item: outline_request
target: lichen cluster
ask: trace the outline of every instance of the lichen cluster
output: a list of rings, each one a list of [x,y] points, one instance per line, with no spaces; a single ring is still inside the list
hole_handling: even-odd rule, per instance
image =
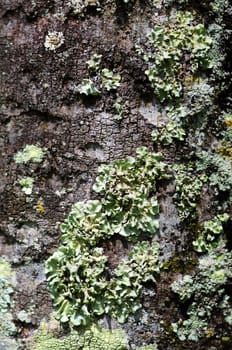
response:
[[[94,326],[82,332],[72,331],[71,334],[58,338],[51,333],[47,332],[43,327],[36,335],[33,340],[33,350],[128,350],[129,346],[124,331],[120,330],[121,329],[107,330],[99,327]],[[157,350],[156,344],[151,345],[139,347],[134,350]]]
[[[86,10],[88,6],[92,6],[96,7],[99,6],[99,1],[97,0],[69,0],[68,3],[68,5],[72,10],[75,15],[82,15],[85,10]]]
[[[191,303],[187,310],[187,319],[178,321],[177,323],[172,324],[174,332],[177,333],[180,340],[187,340],[197,341],[201,336],[206,336],[208,328],[209,321],[214,313],[221,309],[226,322],[230,325],[232,325],[232,310],[230,306],[230,298],[226,293],[224,288],[226,284],[232,277],[232,253],[222,246],[218,246],[217,249],[209,250],[208,253],[200,258],[197,272],[193,275],[185,275],[183,279],[172,284],[172,290],[179,295],[180,301],[185,302],[191,299]]]
[[[208,53],[211,45],[211,38],[207,35],[206,30],[203,24],[194,24],[194,18],[190,12],[180,12],[175,13],[165,24],[155,26],[148,37],[148,41],[152,50],[150,54],[144,54],[144,58],[148,63],[149,67],[146,73],[156,96],[162,102],[172,102],[176,103],[183,95],[185,83],[186,79],[195,79],[200,75],[202,71],[210,67],[210,61]]]
[[[53,298],[57,319],[74,327],[88,327],[106,314],[122,323],[142,306],[140,298],[144,282],[154,283],[160,270],[159,245],[153,239],[159,228],[159,205],[155,194],[158,180],[172,180],[176,188],[173,198],[180,221],[180,230],[186,232],[195,258],[192,271],[173,283],[170,288],[178,297],[176,301],[182,303],[187,311],[180,320],[172,323],[171,334],[178,337],[180,341],[198,341],[203,337],[210,338],[218,333],[212,322],[214,314],[220,315],[228,325],[232,325],[231,300],[227,288],[232,277],[232,256],[228,246],[224,226],[230,220],[232,166],[231,159],[232,150],[231,135],[232,120],[231,111],[221,111],[218,100],[225,84],[218,83],[218,79],[225,78],[222,72],[224,55],[220,53],[219,40],[222,36],[223,11],[228,10],[228,1],[203,1],[201,5],[205,10],[209,4],[209,16],[215,16],[215,23],[208,26],[202,23],[200,14],[190,10],[196,2],[180,0],[175,2],[181,10],[170,11],[167,20],[157,24],[148,35],[146,45],[136,47],[147,65],[146,74],[160,109],[164,110],[169,120],[163,128],[154,130],[152,136],[155,148],[166,152],[168,147],[173,146],[177,154],[169,167],[163,162],[161,153],[149,152],[145,147],[137,149],[136,156],[118,160],[100,167],[93,189],[99,195],[99,199],[76,203],[61,228],[61,246],[46,262],[46,272],[50,291]],[[122,79],[121,75],[104,67],[101,54],[93,54],[87,62],[89,76],[73,89],[81,95],[96,95],[118,89]],[[50,348],[96,349],[100,348],[127,349],[126,343],[110,343],[104,332],[93,328],[85,333],[72,333],[69,338],[57,340],[52,337],[37,344],[35,350]],[[103,247],[105,241],[115,237],[119,238],[129,246],[129,255],[119,262],[116,268],[112,268]],[[70,0],[69,5],[75,14],[82,14],[90,4],[96,6],[97,2]],[[204,195],[210,202],[207,220],[199,216]],[[123,107],[119,96],[114,105],[118,120],[122,119]],[[139,348],[144,349],[154,349],[156,345]],[[173,1],[164,1],[169,6],[173,5]]]
[[[111,331],[94,327],[92,328],[80,333],[76,332],[72,332],[69,336],[66,336],[62,338],[57,338],[50,334],[45,331],[40,332],[35,338],[34,341],[33,350],[128,350],[126,338],[124,332],[120,330],[115,330]]]
[[[47,260],[46,269],[49,287],[53,297],[58,319],[62,322],[71,322],[73,326],[88,325],[98,317],[107,314],[113,316],[120,322],[125,322],[129,315],[138,310],[141,306],[139,299],[143,283],[150,281],[155,281],[155,276],[159,271],[159,244],[146,241],[139,242],[138,240],[151,239],[158,230],[159,226],[158,215],[159,211],[157,199],[154,194],[157,180],[168,178],[167,167],[163,162],[160,154],[151,153],[144,147],[137,150],[137,156],[115,161],[113,164],[101,166],[93,189],[101,195],[102,199],[76,203],[65,222],[60,226],[63,234],[61,238],[62,244],[54,254]],[[121,261],[116,269],[110,272],[112,277],[107,276],[107,259],[101,247],[101,242],[114,236],[118,235],[127,240],[136,243],[127,258]]]
[[[93,54],[87,62],[87,64],[90,76],[89,78],[84,78],[80,84],[75,89],[82,95],[86,95],[86,96],[90,95],[95,96],[100,95],[102,91],[106,90],[107,91],[116,90],[120,85],[121,75],[112,71],[107,68],[100,69],[102,55],[97,54]],[[98,82],[97,84],[94,82]]]
[[[11,345],[12,342],[12,346],[16,346],[14,340],[11,341],[9,337],[16,333],[16,327],[13,321],[13,317],[11,312],[12,302],[11,298],[14,291],[14,275],[8,262],[2,259],[0,261],[0,339],[4,346],[5,343]]]

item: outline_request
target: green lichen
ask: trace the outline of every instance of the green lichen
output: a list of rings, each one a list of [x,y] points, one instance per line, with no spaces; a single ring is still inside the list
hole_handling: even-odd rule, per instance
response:
[[[36,163],[41,163],[44,157],[45,153],[45,149],[42,148],[35,145],[28,145],[21,151],[17,152],[17,153],[14,157],[14,161],[18,164],[31,162]]]
[[[218,215],[213,219],[205,222],[203,228],[203,229],[198,236],[197,241],[196,239],[193,243],[194,250],[198,252],[199,253],[203,253],[211,250],[218,245],[219,240],[222,240],[221,234],[223,233],[223,223],[229,220],[229,215],[225,213],[226,214],[222,214]]]
[[[102,57],[102,55],[98,54],[93,54],[90,59],[86,62],[88,66],[89,70],[93,71],[94,72],[98,71],[99,69]]]
[[[178,165],[174,167],[176,171],[175,181],[176,189],[174,197],[180,219],[185,220],[192,220],[196,219],[197,215],[197,205],[200,199],[201,191],[203,186],[207,179],[207,177],[203,174],[197,174],[196,170],[190,165],[188,166]]]
[[[123,119],[123,107],[122,100],[121,98],[117,98],[113,106],[114,106],[115,110],[116,113],[114,117],[116,120],[120,120]]]
[[[117,319],[121,323],[125,322],[130,314],[135,312],[142,307],[140,300],[141,291],[144,283],[148,282],[156,282],[155,277],[159,272],[159,245],[155,242],[151,245],[147,242],[142,242],[134,246],[133,250],[130,253],[127,260],[121,261],[119,265],[114,272],[114,276],[110,281],[105,296],[106,308],[106,312]]]
[[[126,336],[123,330],[119,329],[115,329],[111,330],[105,329],[95,326],[81,332],[73,331],[68,335],[59,338],[55,337],[52,333],[47,332],[44,326],[42,325],[41,329],[34,337],[32,348],[32,350],[129,350],[129,346],[127,342]],[[135,348],[137,350],[158,350],[156,344]]]
[[[135,246],[129,255],[127,260],[123,260],[113,272],[113,278],[109,280],[106,273],[106,264],[107,258],[100,247],[89,250],[71,243],[67,246],[61,246],[55,254],[47,260],[46,271],[48,278],[49,288],[54,300],[54,305],[57,309],[56,318],[62,322],[66,322],[70,321],[73,326],[85,326],[91,324],[98,317],[104,314],[110,315],[114,317],[120,322],[125,322],[129,315],[141,308],[140,297],[143,284],[149,281],[155,282],[155,277],[159,272],[159,245],[155,242],[151,245],[147,242],[141,242]]]
[[[170,122],[164,127],[160,133],[158,133],[155,129],[152,134],[152,138],[155,143],[157,143],[161,144],[165,146],[169,146],[171,144],[175,141],[182,141],[185,139],[186,133],[184,129],[180,126],[180,124],[174,121]]]
[[[120,74],[116,73],[114,73],[108,69],[106,68],[104,68],[101,72],[102,86],[108,91],[116,89],[120,86],[121,77]]]
[[[83,79],[82,83],[78,86],[78,89],[79,93],[87,96],[89,95],[96,96],[100,94],[101,93],[95,85],[95,83],[90,79]]]
[[[146,73],[156,96],[162,102],[168,102],[175,101],[175,104],[182,97],[184,88],[184,80],[187,70],[190,70],[194,76],[199,76],[201,71],[210,67],[209,51],[211,44],[211,39],[207,34],[206,30],[203,24],[194,25],[194,16],[189,12],[183,12],[179,11],[166,22],[154,27],[148,38],[152,50],[152,54],[144,54],[144,58],[148,63],[149,67]],[[188,60],[185,59],[188,55]],[[188,65],[188,68],[183,68]]]
[[[131,241],[136,241],[141,234],[145,234],[151,236],[157,232],[159,225],[157,216],[159,209],[157,200],[154,194],[157,180],[168,178],[168,169],[166,165],[162,160],[161,154],[150,153],[145,147],[137,150],[137,154],[136,158],[131,157],[114,161],[113,164],[105,165],[100,166],[96,180],[93,189],[103,198],[100,200],[92,200],[85,202],[81,202],[74,205],[70,214],[67,219],[61,226],[61,230],[63,234],[62,241],[67,244],[73,238],[82,244],[94,246],[98,243],[100,239],[105,239],[117,234]]]
[[[21,185],[22,189],[23,192],[27,195],[33,194],[32,193],[34,179],[31,177],[27,177],[25,178],[21,178],[23,179],[19,180],[19,184]]]
[[[226,158],[224,158],[219,154],[211,152],[202,151],[198,154],[199,160],[197,163],[197,167],[198,171],[204,172],[208,178],[208,183],[214,194],[214,199],[215,203],[219,208],[218,201],[219,196],[223,193],[224,199],[223,203],[222,210],[226,210],[231,203],[232,191],[232,164],[230,160]]]
[[[191,130],[199,130],[199,134],[202,130],[203,132],[207,124],[208,117],[213,114],[215,114],[214,105],[214,101],[215,89],[209,83],[207,78],[202,79],[202,78],[193,79],[191,76],[186,77],[184,82],[185,86],[185,103],[178,106],[169,106],[167,109],[168,113],[168,117],[177,124],[179,128],[183,128],[187,136]]]
[[[106,266],[107,258],[99,246],[103,240],[110,238],[114,235],[118,235],[127,240],[136,243],[141,236],[145,239],[150,238],[158,231],[159,225],[158,217],[159,209],[157,200],[154,194],[157,179],[169,178],[166,165],[162,161],[161,155],[152,153],[145,148],[141,148],[137,150],[136,158],[131,157],[114,161],[113,164],[101,166],[93,189],[103,198],[96,200],[91,200],[75,204],[65,223],[60,226],[63,234],[61,238],[62,244],[58,249],[47,261],[46,266],[49,288],[54,300],[54,305],[57,311],[57,318],[62,322],[69,322],[76,326],[85,326],[91,323],[101,315],[106,314],[113,316],[120,322],[124,322],[130,314],[135,312],[142,305],[139,301],[143,282],[152,281],[159,270],[158,252],[159,248],[158,244],[145,241],[136,244],[126,260],[121,262],[117,268],[111,272],[113,278],[109,279]]]
[[[90,251],[74,244],[70,244],[67,246],[61,246],[58,251],[54,253],[47,262],[46,266],[46,270],[49,287],[54,300],[54,305],[57,310],[56,314],[56,318],[62,322],[66,322],[70,321],[75,326],[90,324],[94,317],[102,315],[105,310],[105,304],[104,295],[107,284],[105,273],[105,265],[107,258],[103,253],[102,248],[95,248]]]
[[[43,331],[35,337],[34,343],[33,350],[99,350],[128,350],[126,338],[124,332],[118,329],[110,331],[111,330],[101,329],[96,327],[92,327],[92,328],[81,333],[73,331],[70,335],[62,338],[55,338],[53,335]]]

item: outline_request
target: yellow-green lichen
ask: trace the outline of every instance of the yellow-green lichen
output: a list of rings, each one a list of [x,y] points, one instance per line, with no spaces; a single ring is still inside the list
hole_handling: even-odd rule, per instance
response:
[[[95,326],[90,329],[83,332],[78,332],[74,331],[68,336],[61,338],[57,338],[43,330],[42,332],[35,337],[34,341],[33,350],[127,350],[127,343],[125,335],[123,331],[119,329],[113,330],[112,331],[104,329],[99,328]]]
[[[26,163],[31,162],[38,163],[42,162],[43,159],[45,154],[45,149],[42,148],[35,145],[26,145],[24,149],[21,151],[17,152],[14,158],[15,163],[19,164],[22,163]]]

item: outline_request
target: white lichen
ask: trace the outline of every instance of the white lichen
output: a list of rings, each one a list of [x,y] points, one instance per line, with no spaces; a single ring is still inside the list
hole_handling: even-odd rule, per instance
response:
[[[45,39],[44,45],[47,50],[54,51],[61,46],[64,42],[64,36],[62,32],[58,32],[54,31],[55,32],[48,32]]]

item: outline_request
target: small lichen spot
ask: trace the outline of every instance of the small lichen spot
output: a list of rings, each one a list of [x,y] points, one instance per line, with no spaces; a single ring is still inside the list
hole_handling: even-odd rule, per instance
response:
[[[64,36],[62,32],[58,32],[54,31],[55,32],[48,32],[45,39],[44,45],[47,50],[54,51],[60,47],[64,42]]]

